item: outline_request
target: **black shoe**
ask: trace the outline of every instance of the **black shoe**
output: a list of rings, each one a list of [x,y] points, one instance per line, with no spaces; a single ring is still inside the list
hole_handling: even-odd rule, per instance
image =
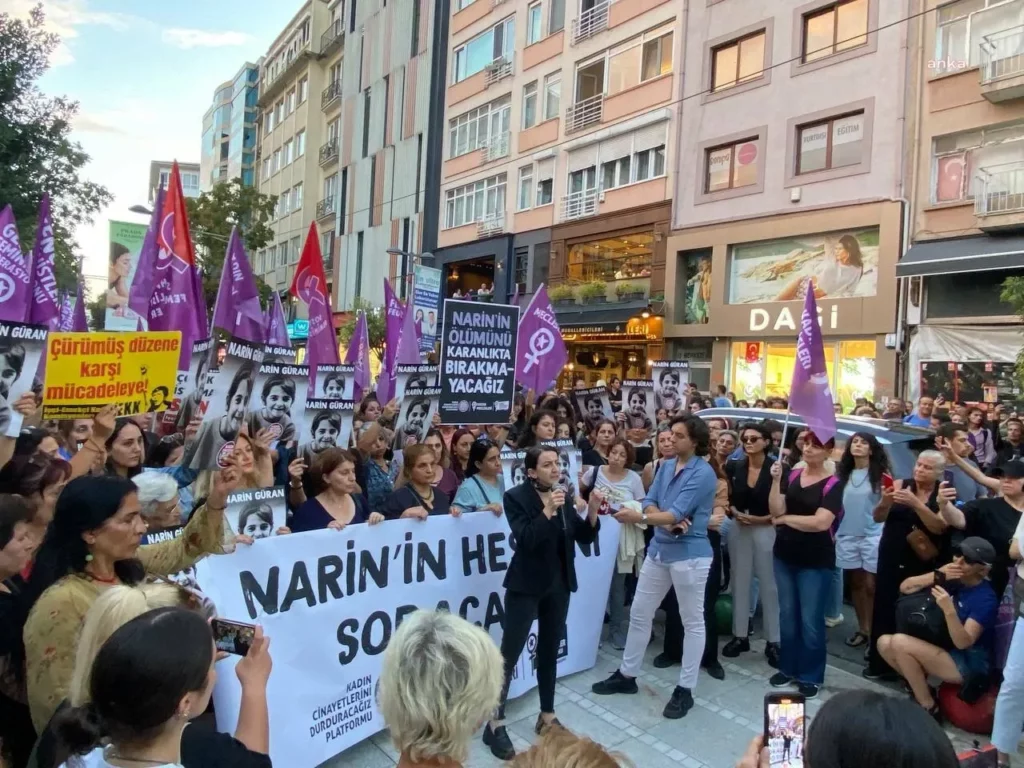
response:
[[[896,682],[900,677],[894,672],[883,672],[874,670],[868,665],[861,673],[863,678],[868,680],[884,682]]]
[[[765,653],[766,660],[769,666],[773,668],[778,669],[780,665],[780,647],[778,643],[769,643],[766,644]]]
[[[717,680],[725,680],[725,671],[721,664],[716,661],[702,666],[708,674],[708,675]]]
[[[635,678],[630,678],[625,676],[617,669],[608,679],[596,683],[592,685],[592,692],[599,695],[624,694],[634,694],[638,693],[638,687]]]
[[[553,726],[562,727],[560,722],[556,717],[549,723],[545,723],[542,716],[539,713],[535,728],[535,734],[541,735]]]
[[[812,684],[799,683],[797,686],[799,693],[803,695],[806,700],[814,699],[818,696],[819,690],[819,686]]]
[[[769,683],[772,687],[776,688],[789,687],[794,684],[794,679],[781,672],[778,672],[769,679]]]
[[[679,719],[685,716],[688,712],[695,705],[690,691],[680,686],[676,686],[670,700],[666,705],[663,711],[663,717],[670,719]]]
[[[735,637],[727,643],[722,650],[722,655],[728,658],[736,658],[742,653],[750,651],[750,643],[748,638],[741,638]]]
[[[509,736],[506,730],[505,726],[500,726],[492,730],[490,723],[488,723],[485,728],[483,735],[483,743],[490,748],[491,752],[496,758],[507,761],[513,759],[516,753]]]
[[[681,659],[672,657],[663,652],[654,658],[653,665],[656,668],[662,669],[681,664]]]

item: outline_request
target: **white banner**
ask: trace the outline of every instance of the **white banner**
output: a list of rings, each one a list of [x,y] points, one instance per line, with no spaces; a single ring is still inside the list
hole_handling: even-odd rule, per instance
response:
[[[215,603],[220,617],[262,625],[271,641],[273,669],[268,686],[271,757],[275,764],[311,768],[385,728],[374,701],[382,653],[397,623],[416,608],[446,608],[487,629],[499,645],[502,632],[504,591],[502,584],[515,547],[504,517],[481,511],[458,518],[433,516],[426,521],[400,520],[374,526],[350,525],[340,532],[327,530],[263,539],[230,555],[205,558],[197,567],[198,583]],[[565,639],[558,655],[559,677],[594,667],[618,544],[619,523],[604,516],[597,544],[578,548],[575,560],[579,589],[571,598]],[[233,669],[237,656],[219,663],[214,697],[219,730],[234,733],[240,701],[240,686]],[[519,697],[536,686],[534,662],[536,624],[513,677],[509,698]]]

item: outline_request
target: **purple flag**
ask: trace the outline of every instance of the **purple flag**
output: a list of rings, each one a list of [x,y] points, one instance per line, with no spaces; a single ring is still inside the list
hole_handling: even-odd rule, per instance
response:
[[[57,330],[63,332],[70,332],[72,328],[74,306],[72,297],[67,291],[61,292],[60,305],[60,313]]]
[[[266,314],[267,318],[267,344],[291,348],[291,344],[287,331],[287,326],[279,294],[275,290],[272,300],[268,305]]]
[[[791,412],[803,417],[811,430],[823,444],[837,433],[833,398],[831,393],[813,286],[808,284],[797,343],[795,363],[789,400]]]
[[[77,291],[72,319],[72,323],[69,330],[73,332],[89,332],[85,304],[82,282],[79,280],[77,286]]]
[[[378,378],[377,397],[383,403],[389,402],[393,396],[395,380],[394,374],[395,364],[405,311],[404,307],[393,291],[390,281],[385,278],[384,284],[386,329],[385,346],[385,358],[383,367]]]
[[[158,255],[157,233],[165,198],[165,188],[159,187],[149,226],[140,250],[129,294],[128,308],[148,323],[151,299],[156,282]]]
[[[406,304],[399,340],[396,350],[394,365],[416,365],[422,362],[419,349],[419,338],[416,332],[420,326],[415,320],[415,309],[414,302],[410,299]]]
[[[32,291],[33,300],[29,312],[28,323],[44,326],[56,331],[60,318],[60,311],[55,274],[54,253],[54,236],[49,195],[44,193],[40,204],[36,235],[31,257]]]
[[[365,312],[360,310],[352,337],[349,342],[344,362],[355,367],[353,376],[354,386],[354,396],[357,401],[361,399],[364,392],[369,390],[371,380],[369,351],[368,330]]]
[[[210,338],[210,326],[208,313],[206,307],[206,301],[203,280],[203,272],[198,265],[193,268],[192,280],[194,293],[198,297],[199,305],[194,315],[195,323],[196,339],[199,340]]]
[[[19,237],[11,206],[7,205],[0,213],[0,321],[23,323],[28,319],[32,290],[29,260],[21,250]]]
[[[233,226],[226,252],[212,322],[213,326],[221,329],[233,337],[239,338],[254,344],[265,344],[266,336],[258,289],[237,228]]]
[[[545,286],[542,284],[536,292],[520,320],[517,349],[516,379],[525,388],[541,394],[552,382],[556,381],[568,359],[568,353]]]

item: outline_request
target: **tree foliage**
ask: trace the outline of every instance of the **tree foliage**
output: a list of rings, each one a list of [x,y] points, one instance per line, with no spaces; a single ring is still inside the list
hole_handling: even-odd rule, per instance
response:
[[[106,297],[105,293],[101,293],[96,299],[86,300],[86,312],[90,328],[95,331],[104,330],[106,314]]]
[[[198,197],[187,199],[188,214],[198,262],[203,271],[205,296],[209,311],[213,309],[221,276],[226,249],[232,228],[237,223],[251,264],[257,250],[261,249],[273,240],[274,233],[269,224],[278,197],[263,194],[254,188],[242,184],[240,178],[218,184]],[[272,292],[257,275],[256,280],[261,293],[261,298],[265,303]]]
[[[346,321],[338,330],[340,341],[347,349],[355,332],[359,309],[365,311],[367,319],[367,325],[370,349],[382,362],[384,358],[386,331],[386,315],[383,307],[377,307],[362,298],[357,298],[354,303],[353,310]]]
[[[78,226],[91,222],[96,214],[112,202],[113,197],[105,187],[83,179],[81,173],[89,158],[78,143],[70,140],[71,124],[78,111],[78,103],[62,96],[48,97],[41,92],[36,83],[48,68],[50,57],[59,42],[59,36],[44,31],[42,4],[31,10],[29,20],[14,19],[9,13],[0,13],[0,206],[11,204],[18,226],[22,249],[28,251],[34,242],[40,201],[45,191],[50,194],[54,222],[56,278],[59,290],[75,290],[79,270],[78,246],[72,234]]]
[[[1000,300],[1011,305],[1016,315],[1024,322],[1024,277],[1015,276],[1004,279]],[[1018,351],[1016,362],[1016,376],[1018,383],[1024,386],[1024,343]]]

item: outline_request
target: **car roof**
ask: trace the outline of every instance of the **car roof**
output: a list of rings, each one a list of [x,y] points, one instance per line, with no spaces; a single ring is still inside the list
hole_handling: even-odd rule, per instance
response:
[[[850,433],[861,431],[870,433],[877,436],[882,435],[890,442],[906,442],[934,437],[934,430],[909,425],[901,422],[865,417],[843,415],[836,417],[837,427],[841,432]],[[785,410],[761,408],[714,408],[701,410],[696,415],[705,420],[717,417],[724,418],[736,423],[747,421],[759,421],[771,419],[784,423],[788,414]],[[790,429],[806,427],[806,420],[795,414],[789,414]]]

